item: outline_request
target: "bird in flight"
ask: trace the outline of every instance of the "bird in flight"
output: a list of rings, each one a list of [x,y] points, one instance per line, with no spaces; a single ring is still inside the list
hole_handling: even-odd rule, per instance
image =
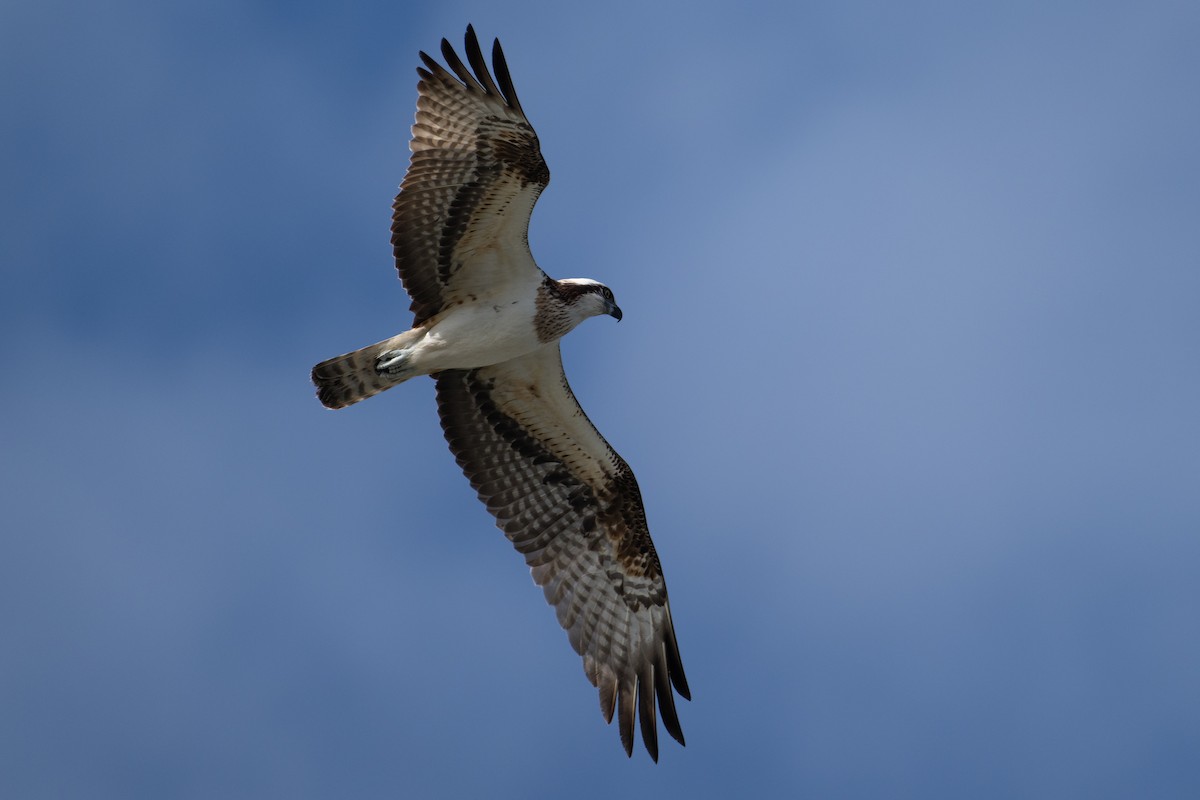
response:
[[[311,373],[319,400],[330,409],[344,408],[422,374],[434,377],[441,425],[455,459],[507,538],[524,557],[598,692],[605,721],[616,715],[623,748],[631,756],[636,716],[645,748],[658,761],[656,704],[668,734],[684,744],[672,690],[690,700],[672,621],[661,565],[650,537],[640,491],[632,470],[583,413],[565,377],[558,341],[589,316],[623,317],[609,288],[592,279],[551,279],[535,263],[526,238],[532,209],[550,177],[536,135],[518,100],[499,41],[493,42],[491,72],[472,26],[464,37],[468,67],[444,38],[440,49],[448,69],[422,51],[410,164],[393,205],[392,244],[399,275],[412,300],[413,328],[391,338],[315,365]]]

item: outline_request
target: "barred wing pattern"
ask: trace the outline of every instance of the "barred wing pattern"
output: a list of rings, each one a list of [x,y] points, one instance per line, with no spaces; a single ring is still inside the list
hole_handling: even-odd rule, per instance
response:
[[[498,40],[493,46],[493,80],[472,27],[467,27],[466,54],[474,73],[464,64],[447,40],[442,40],[442,55],[453,74],[424,52],[420,54],[426,68],[418,68],[418,108],[412,133],[410,165],[393,206],[392,241],[397,268],[410,296],[417,326],[457,300],[492,292],[510,282],[540,281],[542,277],[528,250],[527,231],[532,208],[550,177],[535,132],[522,111]]]
[[[446,438],[462,469],[501,528],[525,558],[583,663],[588,679],[599,689],[602,712],[609,723],[616,711],[621,739],[628,755],[632,753],[634,717],[639,716],[642,741],[653,759],[657,761],[656,701],[665,728],[681,745],[684,741],[671,690],[691,699],[674,633],[662,569],[648,531],[640,493],[631,469],[600,435],[579,406],[565,378],[557,342],[516,360],[468,371],[446,371],[436,377],[439,411]]]

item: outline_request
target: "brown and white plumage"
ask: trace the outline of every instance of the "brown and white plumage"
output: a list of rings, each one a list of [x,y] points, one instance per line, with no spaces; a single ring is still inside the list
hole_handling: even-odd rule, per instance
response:
[[[537,137],[521,108],[497,39],[492,52],[499,85],[491,77],[472,28],[468,27],[466,51],[475,73],[466,68],[447,40],[442,39],[442,53],[453,75],[423,51],[420,56],[427,68],[419,68],[417,115],[411,143],[412,159],[393,207],[392,242],[398,270],[410,297],[418,325],[442,308],[519,276],[512,273],[536,269],[526,241],[529,221],[536,200],[549,181],[549,171],[541,155]],[[489,251],[504,250],[514,258],[488,258]]]
[[[638,484],[627,464],[607,443],[579,408],[563,372],[557,343],[525,356],[476,370],[444,372],[437,379],[439,409],[447,440],[461,467],[506,535],[526,558],[536,582],[542,586],[574,648],[582,655],[589,680],[600,689],[602,711],[609,721],[617,710],[622,741],[631,752],[635,704],[639,702],[643,743],[656,759],[655,696],[668,732],[683,743],[670,685],[686,697],[690,697],[675,638],[661,566],[648,531]]]
[[[502,530],[524,556],[599,693],[605,719],[616,716],[625,751],[631,755],[636,717],[648,752],[657,761],[656,707],[669,734],[684,743],[672,691],[690,697],[676,642],[661,565],[650,538],[640,491],[630,468],[597,431],[577,403],[563,372],[558,340],[590,315],[622,316],[608,288],[589,279],[552,280],[535,265],[527,244],[528,217],[549,176],[534,133],[519,104],[498,41],[493,47],[494,80],[472,29],[466,35],[467,67],[444,39],[441,50],[449,71],[424,53],[410,167],[393,207],[392,241],[399,273],[412,298],[414,327],[398,336],[317,365],[312,372],[322,402],[333,409],[347,406],[417,375],[434,375],[442,426],[453,454]]]

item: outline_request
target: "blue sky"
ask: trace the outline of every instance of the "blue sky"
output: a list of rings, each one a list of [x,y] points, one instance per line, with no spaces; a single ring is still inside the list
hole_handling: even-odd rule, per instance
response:
[[[897,798],[1197,797],[1200,782],[1200,149],[1200,11],[1194,3],[495,4],[7,2],[0,13],[0,355],[3,359],[0,584],[0,796],[28,798],[489,797],[636,795]],[[613,287],[626,319],[589,321],[563,344],[569,376],[586,410],[639,474],[695,700],[679,708],[689,745],[627,760],[553,614],[455,466],[437,426],[431,381],[419,381],[341,413],[322,410],[307,383],[313,362],[398,332],[409,320],[388,245],[389,204],[406,165],[418,50],[461,39],[466,22],[501,41],[554,177],[533,217],[532,250],[550,275],[595,277]]]

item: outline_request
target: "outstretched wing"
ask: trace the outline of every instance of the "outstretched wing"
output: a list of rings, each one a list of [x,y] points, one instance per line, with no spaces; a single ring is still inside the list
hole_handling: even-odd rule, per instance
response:
[[[419,68],[418,99],[410,165],[393,206],[392,244],[401,279],[411,297],[417,325],[457,300],[487,294],[515,281],[540,280],[540,273],[528,249],[527,234],[531,211],[550,177],[535,134],[518,101],[498,39],[493,46],[493,80],[472,27],[466,28],[466,56],[474,72],[464,64],[447,40],[442,39],[442,55],[453,74],[424,52],[419,53],[426,67]]]
[[[583,663],[588,679],[599,689],[602,712],[610,723],[615,709],[626,753],[632,753],[634,716],[639,715],[643,744],[657,761],[656,700],[665,728],[681,745],[684,741],[670,687],[687,699],[690,695],[677,646],[661,566],[649,534],[639,489],[631,469],[600,435],[579,406],[564,376],[558,343],[551,343],[531,354],[493,366],[466,371],[445,371],[437,377],[439,411],[447,440],[462,469],[501,528],[525,558]]]

